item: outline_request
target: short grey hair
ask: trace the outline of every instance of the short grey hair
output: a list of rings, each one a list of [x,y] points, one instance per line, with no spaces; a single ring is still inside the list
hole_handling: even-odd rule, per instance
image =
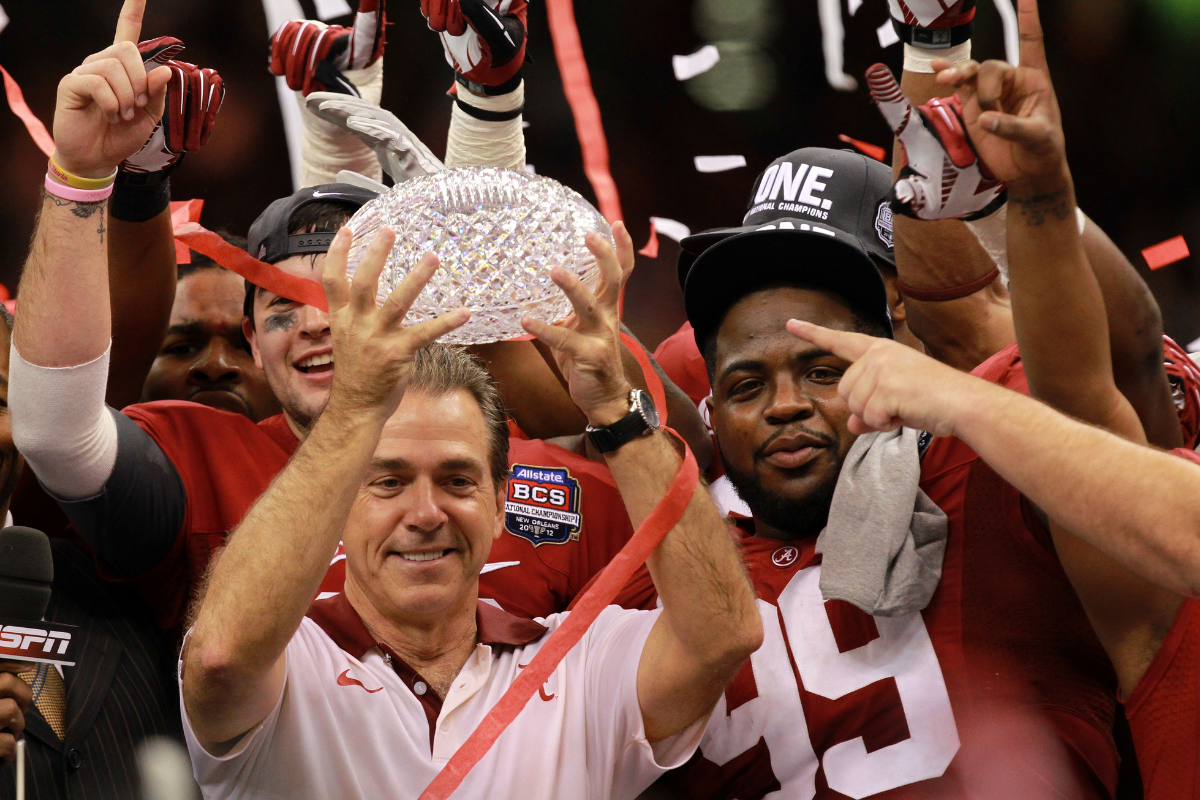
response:
[[[489,438],[489,463],[491,476],[497,490],[503,486],[509,475],[508,455],[509,443],[508,415],[502,398],[493,378],[486,369],[483,361],[460,346],[453,346],[435,342],[423,348],[416,353],[408,389],[424,392],[434,397],[442,397],[459,390],[467,391],[478,404],[483,415]]]

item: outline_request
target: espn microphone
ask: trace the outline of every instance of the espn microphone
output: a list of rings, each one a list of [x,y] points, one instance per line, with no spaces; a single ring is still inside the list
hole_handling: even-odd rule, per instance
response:
[[[48,537],[42,532],[28,527],[14,526],[0,530],[0,661],[49,663],[67,666],[74,665],[75,649],[73,645],[76,627],[45,621],[43,618],[50,599],[53,576],[53,557]]]

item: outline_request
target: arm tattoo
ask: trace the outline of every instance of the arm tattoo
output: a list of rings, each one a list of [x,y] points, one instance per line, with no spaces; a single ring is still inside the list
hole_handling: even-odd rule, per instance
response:
[[[1009,200],[1018,206],[1029,225],[1038,227],[1044,223],[1048,214],[1052,215],[1060,221],[1065,219],[1072,213],[1072,207],[1068,200],[1068,191],[1065,187],[1055,191],[1021,197],[1010,196]]]
[[[69,208],[72,214],[79,219],[87,219],[99,213],[99,222],[97,230],[102,244],[107,230],[104,220],[107,206],[107,200],[91,202],[83,202],[70,200],[58,197],[47,192],[43,188],[43,196],[57,207],[64,208]]]

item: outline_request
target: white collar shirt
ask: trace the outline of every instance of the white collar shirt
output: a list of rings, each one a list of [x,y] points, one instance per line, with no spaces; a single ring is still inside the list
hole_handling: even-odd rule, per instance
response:
[[[212,756],[198,743],[183,708],[185,733],[194,771],[205,798],[286,798],[293,800],[340,798],[417,798],[497,702],[567,614],[557,614],[540,621],[521,619],[483,602],[476,608],[480,642],[442,700],[409,666],[371,636],[343,593],[315,603],[286,648],[286,677],[283,690],[270,714],[223,756]],[[590,798],[634,798],[666,771],[684,764],[695,752],[705,727],[704,719],[676,736],[650,745],[645,736],[636,685],[640,654],[659,611],[630,611],[613,606],[606,609],[463,781],[453,798]]]

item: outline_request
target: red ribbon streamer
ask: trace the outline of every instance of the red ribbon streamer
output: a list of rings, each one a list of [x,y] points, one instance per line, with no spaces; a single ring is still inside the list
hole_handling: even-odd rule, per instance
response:
[[[1153,246],[1143,249],[1142,254],[1151,270],[1158,269],[1188,257],[1190,253],[1184,237],[1180,235],[1172,238]]]
[[[188,223],[198,223],[201,215],[204,202],[203,198],[184,201],[170,201],[171,216],[173,228],[178,230]],[[191,264],[191,249],[176,239],[175,244],[177,264]]]
[[[839,134],[838,139],[851,145],[867,156],[879,161],[885,162],[886,156],[886,150],[882,147],[861,141],[844,134]]]
[[[468,773],[521,711],[532,696],[542,686],[570,650],[681,518],[697,487],[699,475],[697,464],[686,444],[684,459],[667,493],[622,549],[598,576],[590,589],[578,599],[574,609],[554,632],[476,729],[424,791],[418,800],[446,800],[457,788]],[[672,429],[665,430],[680,438]]]
[[[254,258],[244,251],[228,243],[215,233],[205,229],[197,223],[189,223],[175,228],[175,238],[194,250],[205,255],[254,284],[279,296],[328,311],[328,305],[323,286],[315,281],[290,275],[277,267]]]
[[[655,223],[652,218],[650,224],[649,237],[646,244],[642,249],[638,250],[638,254],[651,258],[657,258],[659,248],[659,244],[657,236]]]
[[[584,170],[596,195],[600,211],[610,223],[622,218],[618,191],[609,169],[609,152],[600,112],[593,90],[575,19],[572,0],[547,0],[546,4],[550,30],[565,95],[574,117],[583,158]]]
[[[660,417],[660,424],[665,427],[668,423],[667,407],[664,386],[657,372],[653,367],[645,350],[636,339],[623,331],[619,333],[623,342],[638,363],[646,383],[648,392],[651,396]]]
[[[31,137],[42,152],[48,157],[54,152],[55,148],[54,140],[44,125],[33,113],[24,99],[23,94],[18,84],[4,68],[0,65],[0,72],[3,78],[9,107],[16,116],[21,119]]]

